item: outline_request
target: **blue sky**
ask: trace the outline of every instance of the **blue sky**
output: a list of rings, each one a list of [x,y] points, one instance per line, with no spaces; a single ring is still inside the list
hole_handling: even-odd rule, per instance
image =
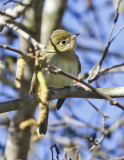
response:
[[[110,32],[113,22],[114,17],[113,13],[115,8],[111,5],[104,5],[109,0],[100,0],[102,1],[94,0],[93,2],[95,5],[96,10],[95,14],[91,11],[86,10],[86,0],[68,0],[67,10],[65,11],[63,19],[62,24],[65,28],[67,30],[74,34],[76,33],[80,33],[80,35],[77,39],[77,44],[84,45],[98,49],[99,48],[105,48]],[[97,112],[82,99],[71,99],[67,99],[64,105],[59,112],[59,116],[62,118],[70,112],[70,117],[72,113],[74,114],[83,121],[85,121],[91,124],[96,125],[102,126],[102,119]],[[81,50],[77,48],[76,53],[80,58],[82,69],[81,73],[85,73],[92,69],[92,68],[98,61],[101,56],[101,53],[97,52],[96,53],[91,51]],[[90,101],[94,104],[105,113],[111,117],[107,120],[107,124],[112,124],[117,121],[121,114],[122,114],[122,110],[116,107],[111,105],[103,100],[97,100],[93,99]],[[93,86],[98,86],[103,88],[108,87],[119,87],[124,85],[124,76],[121,72],[117,74],[111,74],[103,76],[96,82],[92,83]],[[124,37],[124,31],[122,31],[116,38],[110,46],[109,51],[116,52],[124,55],[123,51],[124,49],[123,41]],[[54,141],[50,142],[45,138],[37,143],[39,144],[35,144],[35,151],[38,155],[37,160],[41,155],[41,150],[44,151],[44,146],[47,146],[48,158],[51,154],[50,149],[51,144],[57,143]],[[102,143],[109,149],[112,149],[119,138],[121,139],[122,135],[122,131],[118,131],[113,135],[111,139],[106,140]],[[123,62],[124,60],[116,57],[107,56],[103,63],[104,67],[112,66]],[[4,85],[0,82],[0,90],[3,93],[9,92],[7,94],[13,96],[10,98],[14,99],[18,96],[16,92],[8,86]],[[122,12],[119,16],[117,23],[114,30],[113,35],[117,32],[124,23],[124,16]],[[0,59],[4,54],[10,55],[17,56],[17,54],[10,51],[5,51],[2,49],[0,49]],[[87,159],[91,156],[88,150],[84,150],[82,149],[85,159]],[[5,44],[7,43],[7,39],[2,35],[0,35],[0,43]],[[81,129],[80,132],[89,135],[92,129]],[[1,94],[0,97],[0,102],[5,101],[11,99]],[[13,42],[13,47],[19,48],[19,43],[18,39]],[[49,121],[55,121],[55,116],[51,111]],[[72,100],[72,108],[67,107],[68,102]],[[122,99],[117,99],[120,103],[124,104],[124,98],[120,98]],[[83,145],[87,148],[86,141],[82,140]],[[121,155],[118,151],[116,155]],[[96,22],[95,18],[98,18],[98,21]],[[68,136],[65,131],[65,137]],[[61,157],[64,152],[61,152]],[[3,131],[0,133],[2,136]],[[58,134],[60,133],[55,133]]]

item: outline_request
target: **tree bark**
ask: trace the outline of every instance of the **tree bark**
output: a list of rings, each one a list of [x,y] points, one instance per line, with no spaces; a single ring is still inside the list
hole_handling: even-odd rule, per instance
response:
[[[43,9],[42,19],[41,34],[41,43],[45,45],[46,45],[47,41],[48,41],[49,37],[50,36],[52,31],[58,28],[60,28],[60,26],[64,11],[66,7],[67,1],[68,0],[46,0],[45,3],[45,5]]]
[[[33,117],[36,105],[32,107],[34,108],[29,111],[22,110],[18,111],[16,111],[12,121],[11,121],[9,129],[9,133],[7,142],[4,156],[4,160],[15,160],[19,159],[23,160],[27,160],[27,156],[29,148],[31,132],[30,133],[30,128],[25,129],[27,130],[21,131],[18,126],[22,121],[27,119]],[[40,32],[41,24],[42,6],[42,1],[36,0],[34,4],[28,9],[26,11],[24,15],[22,23],[31,31],[34,38],[38,41],[40,40]],[[30,84],[31,78],[33,73],[32,72],[33,66],[33,62],[30,62],[30,63],[26,65],[26,67],[24,71],[24,75],[22,83],[22,87],[19,91],[19,97],[25,96],[28,95]],[[27,41],[20,37],[20,48],[22,51],[29,52],[29,49],[30,45]]]
[[[36,0],[36,2],[32,8],[31,6],[28,10],[27,9],[23,18],[23,24],[32,32],[32,36],[38,41],[40,41],[40,38],[42,43],[46,44],[47,41],[52,31],[53,30],[57,28],[60,24],[63,14],[66,4],[66,0],[51,0],[51,3],[53,3],[53,7],[56,11],[52,10],[54,12],[48,16],[46,9],[49,10],[48,5],[47,7],[46,5],[48,0],[46,0],[45,7],[43,11],[43,15],[41,18],[42,13],[42,9],[43,1]],[[27,154],[29,149],[30,137],[31,135],[30,130],[28,127],[25,131],[21,131],[18,127],[20,123],[21,122],[29,118],[33,117],[36,106],[36,102],[35,104],[31,104],[33,109],[29,110],[31,111],[23,109],[16,112],[13,119],[10,124],[8,139],[6,146],[4,157],[4,160],[15,160],[19,159],[26,160],[27,158]],[[28,95],[29,88],[32,75],[33,65],[32,61],[31,63],[27,65],[24,71],[24,78],[22,84],[22,88],[19,92],[19,96],[22,97]],[[29,50],[30,45],[29,45],[28,41],[27,41],[20,37],[20,49],[25,52],[28,52]],[[43,19],[42,24],[42,29],[41,28],[41,19]],[[43,29],[46,26],[46,30]]]
[[[66,87],[61,89],[49,90],[48,99],[49,101],[52,100],[64,98],[87,98],[98,99],[102,99],[104,98],[99,95],[97,95],[92,91],[87,91],[84,89],[78,86],[74,86],[70,87]],[[10,101],[6,102],[0,103],[0,113],[9,112],[9,111],[18,110],[24,109],[29,111],[33,109],[33,106],[35,110],[35,106],[38,104],[38,100],[36,94],[35,94],[23,98]],[[96,90],[101,91],[105,94],[113,98],[115,98],[124,97],[124,87],[117,87],[113,88],[99,88]]]

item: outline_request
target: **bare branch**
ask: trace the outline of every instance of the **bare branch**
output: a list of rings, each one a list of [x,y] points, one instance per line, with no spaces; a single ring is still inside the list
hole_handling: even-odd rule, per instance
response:
[[[105,74],[108,73],[123,73],[124,71],[124,67],[114,67],[116,68],[112,68],[105,72]]]
[[[82,122],[76,119],[74,118],[76,117],[73,118],[66,116],[63,118],[63,123],[66,124],[75,125],[77,127],[81,127],[82,128],[87,127],[92,128],[101,132],[102,132],[101,128],[97,126],[93,125],[90,124],[85,122],[85,123]]]
[[[89,83],[93,81],[94,81],[94,80],[98,74],[99,72],[104,59],[105,59],[106,56],[111,43],[112,43],[115,38],[120,32],[124,27],[123,25],[120,29],[115,35],[111,40],[111,38],[114,28],[118,18],[119,12],[119,8],[121,0],[119,0],[118,3],[118,5],[116,11],[113,25],[111,30],[110,33],[107,44],[102,56],[99,61],[93,68],[90,73],[89,77],[87,79],[88,84]],[[96,73],[94,75],[93,72],[94,72],[97,67]]]
[[[58,154],[56,156],[57,160],[59,160],[59,156],[60,152],[56,144],[55,144],[49,148],[51,148],[52,158],[52,160],[54,160],[53,153],[53,148],[57,149],[56,150],[56,154]]]
[[[112,41],[111,38],[112,34],[116,23],[118,18],[119,12],[119,8],[121,1],[122,0],[119,0],[118,3],[118,5],[116,11],[113,25],[108,39],[107,45],[103,54],[99,62],[98,63],[101,68],[101,66],[103,61],[106,56],[106,55],[108,51],[108,49],[110,45],[114,39],[112,37]],[[116,34],[116,36],[117,36],[117,35]],[[115,37],[115,36],[114,35],[114,37]]]
[[[9,3],[10,2],[18,3],[25,6],[26,5],[21,2],[17,0],[8,0],[8,1],[3,3],[3,5],[5,5]]]
[[[48,133],[44,136],[44,138],[51,139],[57,142],[58,143],[68,146],[72,145],[72,139],[69,138],[64,136],[65,137],[56,135]],[[75,138],[73,138],[73,145],[75,146],[84,147],[79,139]]]
[[[85,122],[85,123],[80,121],[80,120],[75,119],[75,117],[73,118],[74,117],[65,116],[62,120],[52,121],[54,122],[49,122],[49,126],[50,124],[52,127],[50,130],[54,130],[53,127],[53,126],[59,125],[59,128],[57,128],[58,130],[61,126],[62,129],[66,127],[69,127],[69,125],[67,124],[74,125],[77,127],[85,128],[86,127],[92,128],[99,131],[102,131],[100,127],[93,125],[90,124]]]
[[[93,144],[91,148],[90,149],[91,151],[104,140],[105,136],[105,128],[106,122],[106,118],[109,118],[109,116],[104,114],[103,112],[99,110],[96,106],[87,99],[85,99],[98,113],[102,116],[103,120],[103,125],[101,137],[100,136],[99,140],[95,140],[95,144],[92,140],[91,143],[92,144]],[[89,138],[89,140],[90,140],[90,139]]]
[[[22,55],[23,56],[28,54],[26,53],[25,53],[19,50],[6,45],[0,44],[0,47],[6,49],[16,52]]]
[[[78,44],[77,43],[77,48],[88,51],[91,51],[97,53],[98,51],[98,54],[102,54],[104,52],[104,48],[103,47],[95,48],[97,47],[92,47],[90,44],[86,45],[80,44],[82,45]],[[107,57],[108,56],[113,56],[119,58],[124,58],[124,55],[119,53],[118,51],[108,51]]]
[[[124,116],[122,116],[122,117],[118,119],[115,123],[108,128],[105,133],[106,135],[116,130],[123,124],[124,124]]]
[[[103,112],[99,110],[96,106],[87,99],[85,97],[85,99],[97,112],[103,117],[109,118],[109,116],[104,114]]]
[[[113,37],[111,40],[111,42],[115,39],[120,32],[124,29],[124,24],[119,30]]]
[[[44,49],[44,45],[42,45],[42,44],[38,42],[26,32],[22,30],[22,29],[17,26],[13,24],[7,23],[6,26],[14,30],[15,31],[21,36],[29,42],[37,49],[37,47],[41,49]]]
[[[110,41],[114,28],[118,18],[119,14],[119,7],[122,0],[118,0],[118,3],[115,15],[114,22],[112,26],[112,27],[109,37],[108,41]]]
[[[103,97],[97,94],[96,94],[92,91],[87,91],[81,87],[77,86],[74,86],[70,87],[66,87],[61,89],[49,90],[48,100],[51,100],[65,98],[92,98],[103,99]],[[33,109],[32,106],[36,106],[38,104],[38,100],[36,96],[36,94],[32,95],[19,99],[9,101],[0,103],[0,113],[2,113],[17,110],[23,109],[27,109],[29,110]],[[124,87],[118,87],[116,88],[98,88],[97,91],[101,91],[105,94],[114,98],[115,97],[124,97]]]
[[[94,151],[92,150],[97,146],[104,140],[105,136],[105,130],[106,118],[107,117],[103,116],[103,125],[102,134],[99,140],[96,140],[96,144],[95,142],[92,147],[91,146],[90,151]]]
[[[34,3],[34,0],[28,0],[30,1],[24,0],[23,1],[23,2],[18,5],[13,8],[12,7],[7,9],[5,12],[2,12],[1,10],[0,15],[1,13],[0,18],[0,27],[6,25],[6,23],[10,22],[12,19],[15,19],[21,16],[27,8],[29,6],[33,3]]]
[[[6,13],[7,12],[0,11],[0,15],[3,15],[8,17],[12,19],[14,19],[14,17]]]
[[[124,160],[124,156],[120,157],[116,157],[108,159],[109,160]]]
[[[44,65],[47,65],[48,68],[51,73],[64,75],[78,82],[77,84],[82,87],[86,89],[87,91],[87,89],[94,92],[95,94],[100,96],[107,100],[113,105],[115,105],[122,109],[124,109],[124,106],[119,103],[118,102],[114,100],[110,97],[102,92],[97,90],[93,87],[87,83],[70,74],[61,70],[61,69],[51,65],[47,64]]]
[[[115,65],[111,67],[103,68],[99,71],[97,75],[95,73],[95,77],[91,80],[96,80],[97,79],[102,75],[106,73],[110,73],[114,72],[113,68],[114,69],[116,69],[115,71],[118,72],[120,71],[118,70],[117,69],[119,67],[124,65],[124,63],[120,63],[122,64]],[[122,73],[122,69],[121,67],[121,71]]]

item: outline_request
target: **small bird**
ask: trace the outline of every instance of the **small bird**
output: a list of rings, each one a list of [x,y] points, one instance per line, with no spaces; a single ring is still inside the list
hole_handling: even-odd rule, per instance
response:
[[[66,72],[71,74],[77,77],[81,70],[81,66],[77,55],[75,54],[76,44],[76,37],[80,34],[73,35],[66,31],[65,30],[57,29],[58,30],[53,31],[46,47],[46,48],[41,55],[46,62],[61,69]],[[57,74],[48,73],[47,71],[43,70],[43,72],[46,82],[48,88],[62,88],[66,86],[72,86],[73,84],[73,80],[63,75]],[[46,118],[43,125],[42,123],[39,128],[40,135],[41,134],[45,134],[47,130],[48,118],[47,116]],[[57,109],[60,109],[65,99],[59,99],[57,103]],[[48,114],[47,115],[48,117]]]

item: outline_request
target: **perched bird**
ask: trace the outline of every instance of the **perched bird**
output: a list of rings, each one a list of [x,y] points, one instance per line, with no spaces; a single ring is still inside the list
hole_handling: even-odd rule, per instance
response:
[[[75,53],[76,45],[76,37],[80,34],[73,35],[66,31],[64,30],[58,29],[54,31],[53,31],[46,47],[46,48],[41,55],[46,62],[63,70],[64,71],[69,73],[77,77],[81,69],[80,63],[78,57]],[[62,88],[66,86],[72,86],[73,84],[73,80],[63,75],[57,74],[48,73],[47,71],[43,70],[43,72],[46,82],[48,88]],[[46,117],[46,119],[44,122],[44,124],[41,124],[39,128],[39,132],[42,134],[45,134],[47,130],[48,117]],[[63,103],[65,99],[59,99],[57,103],[57,109],[61,109],[60,108]]]

